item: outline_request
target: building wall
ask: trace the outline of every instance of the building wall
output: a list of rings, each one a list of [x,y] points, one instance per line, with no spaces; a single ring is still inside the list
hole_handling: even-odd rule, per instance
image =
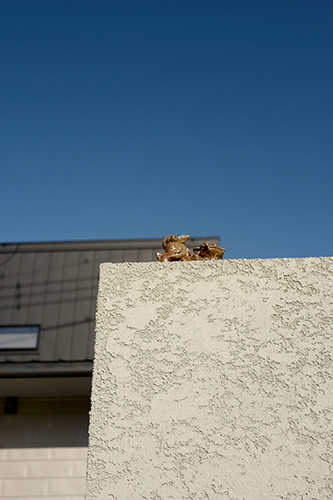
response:
[[[101,268],[96,325],[96,351],[94,364],[87,480],[87,499],[148,500],[222,499],[235,500],[329,500],[333,499],[332,478],[333,383],[332,374],[333,289],[333,258],[310,258],[177,263],[103,264]]]
[[[154,261],[156,252],[162,250],[161,239],[121,240],[0,244],[0,326],[40,326],[40,332],[38,349],[24,350],[5,350],[0,342],[0,396],[0,467],[0,496],[6,498],[37,498],[46,496],[50,499],[58,498],[66,499],[83,497],[85,479],[83,474],[88,438],[88,403],[79,412],[76,406],[79,396],[89,401],[93,353],[96,299],[99,267],[100,262]],[[6,397],[18,397],[18,409],[16,414],[10,415],[3,413]],[[208,239],[217,243],[220,239],[214,238],[192,238],[189,242],[189,247],[198,246]],[[74,408],[71,402],[76,397]]]

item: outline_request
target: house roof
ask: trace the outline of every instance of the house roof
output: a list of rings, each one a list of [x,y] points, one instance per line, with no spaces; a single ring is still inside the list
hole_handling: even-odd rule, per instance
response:
[[[10,377],[24,373],[34,376],[49,374],[65,376],[74,372],[78,375],[91,374],[93,355],[95,304],[97,294],[99,266],[102,262],[144,262],[156,260],[155,253],[162,250],[161,239],[48,242],[36,243],[13,243],[0,245],[0,326],[17,326],[36,325],[40,327],[38,350],[0,351],[1,375]],[[198,246],[208,240],[213,243],[219,243],[219,237],[190,238],[187,243],[188,247]]]

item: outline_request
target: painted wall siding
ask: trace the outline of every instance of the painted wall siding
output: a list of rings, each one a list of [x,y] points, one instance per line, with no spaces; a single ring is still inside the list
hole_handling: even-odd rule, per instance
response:
[[[0,415],[0,499],[5,500],[33,500],[46,498],[50,500],[83,500],[85,492],[88,414],[89,402],[86,398],[76,399],[19,399],[18,413],[13,415],[7,414]]]

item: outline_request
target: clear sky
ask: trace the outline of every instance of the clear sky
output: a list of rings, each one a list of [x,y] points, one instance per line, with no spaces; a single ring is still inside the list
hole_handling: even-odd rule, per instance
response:
[[[306,0],[205,0],[2,0],[0,4],[0,101],[1,105],[0,158],[1,163],[0,242],[11,242],[104,239],[161,238],[169,234],[199,236],[220,236],[227,258],[313,257],[333,255],[333,151],[332,128],[333,80],[333,0],[310,1]]]

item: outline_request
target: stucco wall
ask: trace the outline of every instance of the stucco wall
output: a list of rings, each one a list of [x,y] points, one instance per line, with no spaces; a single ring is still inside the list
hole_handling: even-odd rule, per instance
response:
[[[215,262],[103,264],[101,268],[96,325],[96,339],[88,458],[87,499],[152,500],[329,500],[333,499],[332,412],[333,257],[302,259],[240,260]]]

